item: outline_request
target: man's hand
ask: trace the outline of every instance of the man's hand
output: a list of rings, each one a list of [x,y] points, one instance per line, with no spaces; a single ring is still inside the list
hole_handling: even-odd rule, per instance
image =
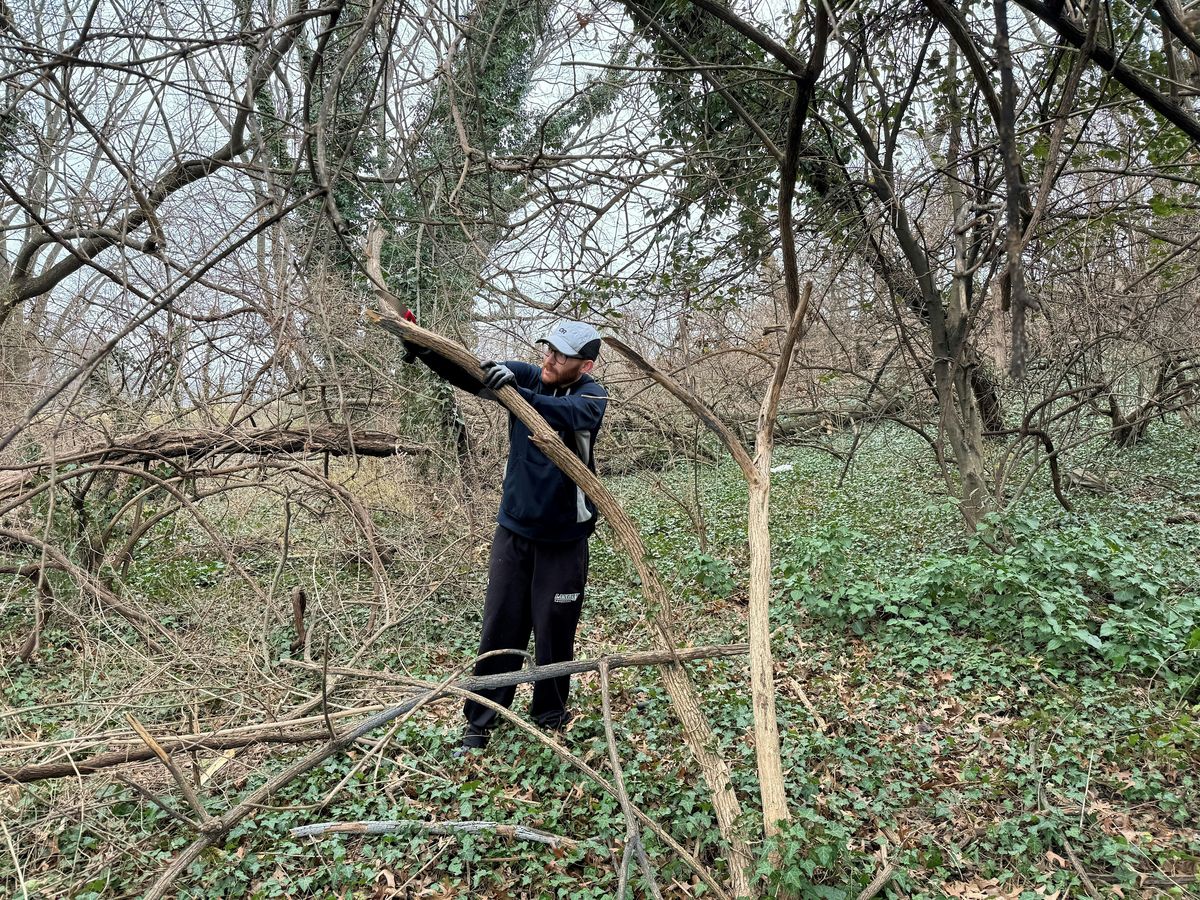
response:
[[[513,371],[501,363],[493,361],[487,361],[481,364],[484,371],[483,386],[495,392],[505,385],[515,384],[516,377]]]

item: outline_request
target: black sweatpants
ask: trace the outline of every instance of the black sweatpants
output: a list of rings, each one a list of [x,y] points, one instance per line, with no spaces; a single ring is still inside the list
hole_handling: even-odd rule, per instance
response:
[[[535,643],[535,661],[539,665],[573,660],[574,639],[582,605],[588,565],[588,539],[561,543],[532,541],[498,525],[492,544],[479,654],[501,649],[527,650],[531,632]],[[569,675],[534,683],[530,715],[542,727],[553,727],[563,722],[569,691]],[[476,662],[474,675],[487,675],[518,670],[524,659],[517,654],[499,654]],[[470,727],[484,733],[495,724],[497,713],[469,699],[463,709]],[[478,692],[497,703],[510,708],[517,688],[512,686]]]

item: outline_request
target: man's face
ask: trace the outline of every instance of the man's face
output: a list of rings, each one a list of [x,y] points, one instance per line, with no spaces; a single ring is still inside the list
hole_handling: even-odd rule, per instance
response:
[[[575,357],[567,356],[559,351],[552,348],[547,345],[544,349],[542,372],[542,383],[548,386],[568,386],[578,380],[580,376],[591,371],[594,365],[594,361]]]

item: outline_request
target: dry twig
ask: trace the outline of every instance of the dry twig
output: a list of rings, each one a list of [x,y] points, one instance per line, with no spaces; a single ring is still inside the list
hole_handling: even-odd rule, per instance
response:
[[[612,720],[609,684],[609,667],[607,661],[600,661],[599,673],[602,713],[610,763],[616,795],[626,820],[626,843],[620,864],[617,900],[624,900],[627,883],[627,861],[630,853],[634,854],[642,871],[647,886],[655,900],[661,900],[661,895],[642,842],[633,808],[625,788],[622,768],[616,744],[615,731]]]
[[[198,798],[193,786],[174,762],[171,757],[132,714],[126,712],[126,720],[144,742],[158,758],[171,775],[192,811],[203,826],[210,821],[210,817]]]
[[[393,834],[411,831],[424,831],[437,835],[492,833],[503,837],[540,843],[556,849],[576,849],[582,842],[527,826],[483,821],[428,822],[413,820],[390,821],[330,822],[306,825],[292,828],[290,834],[295,837],[321,838],[337,834],[367,835],[372,836]]]

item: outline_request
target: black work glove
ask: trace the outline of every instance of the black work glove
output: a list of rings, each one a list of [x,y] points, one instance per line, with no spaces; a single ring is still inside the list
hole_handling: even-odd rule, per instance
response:
[[[493,361],[487,361],[481,364],[484,371],[484,386],[495,392],[505,385],[515,384],[516,378],[514,372],[504,364]]]

